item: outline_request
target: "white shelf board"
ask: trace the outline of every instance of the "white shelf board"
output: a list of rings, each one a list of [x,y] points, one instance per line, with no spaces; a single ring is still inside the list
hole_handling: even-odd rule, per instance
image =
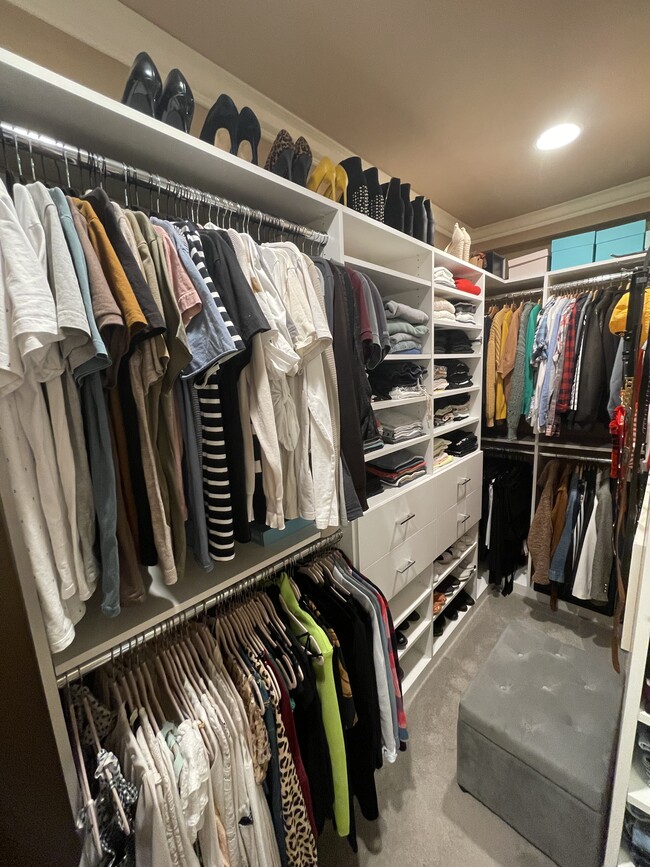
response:
[[[384,357],[383,362],[393,362],[416,361],[430,361],[432,357],[430,353],[412,353],[406,354],[394,353],[390,353]]]
[[[447,389],[433,392],[433,399],[435,400],[439,398],[458,395],[466,393],[474,393],[480,390],[481,386],[477,385],[472,385],[470,386],[453,389]]]
[[[433,433],[434,438],[442,437],[447,433],[460,429],[468,425],[473,425],[480,422],[480,418],[476,417],[469,417],[467,418],[456,421],[434,428]]]
[[[638,721],[650,727],[650,713],[646,712],[642,707],[639,711],[638,717]]]
[[[434,329],[445,330],[461,330],[467,332],[469,331],[474,332],[482,332],[483,328],[483,324],[473,325],[468,323],[445,321],[432,319],[433,327]]]
[[[453,354],[437,353],[433,355],[435,360],[443,360],[466,359],[480,359],[480,354],[472,353],[457,353]]]
[[[544,283],[545,275],[521,278],[503,279],[491,274],[486,273],[486,288],[485,297],[488,302],[491,296],[507,293],[539,288],[541,293]]]
[[[431,626],[432,621],[430,617],[428,618],[424,618],[420,621],[411,629],[404,633],[408,640],[408,644],[404,647],[398,649],[398,658],[400,659],[416,646],[419,638],[426,633]]]
[[[617,867],[634,867],[634,864],[629,853],[623,844],[621,847],[617,864]]]
[[[559,283],[572,281],[611,272],[616,272],[631,265],[640,263],[645,255],[645,252],[634,254],[573,267],[555,270],[548,272],[548,282],[550,286]]]
[[[430,442],[431,438],[430,434],[419,436],[393,444],[386,444],[380,449],[376,449],[370,452],[364,453],[364,458],[365,462],[376,460],[377,458],[415,446]]]
[[[402,682],[402,692],[404,696],[416,685],[425,673],[431,662],[431,658],[427,655],[423,655],[408,673],[407,673]]]
[[[638,749],[636,749],[630,770],[630,780],[628,789],[627,800],[631,805],[641,810],[650,816],[650,787],[646,782],[645,774],[642,767]]]
[[[446,267],[457,278],[464,278],[475,282],[486,273],[483,269],[473,265],[468,262],[436,248],[434,260],[435,267]]]
[[[399,293],[412,290],[431,289],[431,280],[426,279],[387,267],[369,262],[358,258],[345,255],[344,263],[354,269],[368,274],[375,283],[382,294],[387,293]]]
[[[260,546],[253,542],[242,545],[236,544],[236,555],[233,561],[215,563],[212,572],[204,572],[189,555],[184,578],[171,586],[164,585],[156,569],[152,570],[154,577],[148,596],[142,604],[122,608],[121,614],[115,618],[108,618],[100,611],[101,593],[97,592],[87,604],[87,613],[76,627],[76,637],[70,646],[53,657],[56,675],[60,676],[73,671],[82,664],[170,618],[201,603],[223,589],[273,564],[284,557],[321,538],[321,534],[312,527],[308,527],[270,546]]]
[[[462,555],[448,564],[444,571],[437,575],[434,570],[434,580],[433,589],[435,590],[453,571],[456,567],[462,563],[471,555],[475,552],[478,543],[474,542]]]
[[[443,298],[467,301],[477,306],[483,302],[483,295],[475,295],[456,288],[453,288],[442,285],[434,284],[434,296]]]
[[[432,471],[431,476],[437,477],[452,469],[456,469],[461,464],[469,460],[476,455],[480,453],[480,449],[476,449],[468,454],[461,457],[454,457],[454,460],[450,463],[448,463],[441,467]]]
[[[343,208],[343,232],[346,258],[350,257],[380,264],[385,267],[403,271],[405,262],[418,262],[430,271],[433,248],[429,245],[375,220],[348,208]]]
[[[475,609],[478,603],[473,606],[469,607],[466,612],[459,612],[458,620],[454,621],[447,620],[443,635],[433,638],[433,649],[432,654],[434,658],[438,654],[464,621]]]
[[[432,591],[429,583],[425,586],[416,579],[405,586],[397,595],[390,600],[389,605],[394,623],[399,624],[424,602],[427,598],[431,596]]]
[[[334,216],[343,206],[245,161],[181,131],[5,50],[0,48],[0,79],[3,83],[2,120],[43,134],[137,168],[177,181],[298,223],[309,225]]]
[[[392,399],[377,401],[373,402],[372,405],[373,410],[379,410],[414,404],[422,403],[427,401],[429,395],[422,395],[412,398],[404,398],[392,400]]]
[[[424,483],[431,478],[431,474],[429,473],[399,488],[387,488],[381,493],[368,498],[369,509],[363,515],[367,515],[382,508],[388,502],[400,496],[406,491],[410,491],[416,487]]]

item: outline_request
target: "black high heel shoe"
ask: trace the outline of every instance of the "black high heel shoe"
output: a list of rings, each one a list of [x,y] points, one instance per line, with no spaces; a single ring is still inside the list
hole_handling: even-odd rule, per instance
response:
[[[374,167],[366,169],[364,173],[368,189],[369,197],[369,216],[374,219],[382,223],[384,222],[384,196],[379,181],[379,174],[377,168]]]
[[[265,169],[281,177],[292,180],[292,166],[295,150],[293,139],[286,129],[282,129],[278,133],[273,143],[265,164]]]
[[[121,102],[126,105],[152,117],[156,117],[156,107],[162,91],[162,83],[160,75],[151,57],[145,52],[140,52],[134,60],[125,87]]]
[[[240,158],[258,166],[258,148],[261,136],[261,130],[258,118],[250,108],[247,106],[241,110],[238,120],[236,146],[236,153]],[[240,153],[240,148],[242,144],[248,144],[250,147],[250,159],[246,151]]]
[[[424,196],[418,196],[412,201],[413,217],[413,237],[421,241],[426,242],[428,222],[424,202]]]
[[[348,176],[347,199],[347,205],[354,210],[367,216],[370,216],[369,198],[369,192],[365,175],[363,171],[361,158],[357,156],[353,156],[343,160],[339,164],[344,170]]]
[[[217,100],[210,109],[207,115],[200,134],[200,139],[209,143],[232,154],[236,154],[237,148],[237,134],[239,119],[239,113],[233,100],[227,94],[221,94]]]
[[[194,98],[190,86],[185,77],[179,69],[175,68],[170,71],[167,77],[160,97],[157,104],[156,115],[160,120],[169,125],[184,132],[189,133],[194,113]]]
[[[301,186],[306,187],[308,178],[312,167],[313,157],[309,144],[304,137],[300,136],[295,142],[294,149],[294,154],[292,162],[292,178],[293,182]]]
[[[404,205],[404,224],[403,229],[404,233],[413,236],[413,210],[410,198],[410,183],[402,183],[400,189],[402,198]]]
[[[400,231],[404,231],[404,203],[400,191],[401,182],[399,178],[391,178],[390,182],[386,185],[387,191],[385,197],[385,214],[384,223]]]
[[[434,245],[435,227],[435,220],[432,213],[431,203],[429,199],[424,199],[424,206],[427,218],[427,224],[426,243],[432,246]]]

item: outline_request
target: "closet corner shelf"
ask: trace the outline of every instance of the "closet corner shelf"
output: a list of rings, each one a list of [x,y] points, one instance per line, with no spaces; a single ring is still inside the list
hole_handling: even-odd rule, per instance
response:
[[[434,248],[427,244],[349,208],[339,205],[343,219],[343,232],[345,240],[345,256],[351,256],[358,259],[380,264],[388,268],[394,268],[398,271],[403,271],[405,262],[411,266],[415,263],[430,263]]]
[[[470,417],[449,423],[438,427],[434,427],[433,434],[434,438],[442,437],[447,433],[463,428],[464,426],[478,423],[481,420],[477,417],[471,416]]]
[[[428,616],[417,623],[413,629],[409,629],[405,634],[408,640],[408,644],[404,647],[398,649],[398,658],[401,659],[416,645],[419,638],[431,627],[432,619]]]
[[[354,269],[368,274],[383,294],[390,295],[390,293],[398,294],[407,291],[431,288],[431,281],[420,277],[350,256],[345,255],[344,263]]]
[[[398,443],[384,445],[381,449],[377,449],[367,453],[364,456],[365,463],[371,461],[383,456],[431,441],[431,436],[428,434],[402,441]]]
[[[429,395],[422,395],[414,398],[404,398],[392,400],[392,399],[377,401],[373,402],[372,405],[373,410],[379,410],[415,404],[419,404],[427,401]]]
[[[449,389],[433,392],[433,399],[435,400],[440,398],[464,394],[465,393],[474,393],[480,390],[481,386],[477,385],[473,385],[465,387],[453,389]]]
[[[476,609],[478,603],[475,599],[475,605],[470,607],[464,612],[459,612],[458,620],[452,621],[447,621],[444,631],[442,635],[434,638],[432,656],[435,657],[442,649],[444,645],[448,642],[467,616]]]
[[[401,623],[431,595],[431,588],[428,584],[424,586],[416,579],[408,584],[394,597],[390,600],[389,605],[394,622],[397,626]]]
[[[435,248],[435,257],[434,262],[436,267],[442,266],[448,269],[457,278],[463,278],[471,280],[475,282],[487,273],[482,269],[437,248]],[[468,293],[461,293],[464,295]]]
[[[462,555],[449,564],[443,572],[439,576],[435,576],[433,587],[434,590],[452,573],[455,568],[463,562],[476,551],[477,546],[477,542],[474,542]]]
[[[425,353],[402,354],[398,353],[390,353],[384,357],[383,362],[393,362],[416,361],[431,361],[431,354]]]
[[[522,291],[522,290],[539,288],[541,293],[544,283],[544,275],[532,277],[506,279],[495,276],[486,272],[486,288],[485,299],[488,304],[490,300],[490,295],[497,295],[502,293]]]
[[[650,786],[647,784],[637,749],[635,752],[630,771],[630,779],[627,797],[627,801],[633,806],[641,810],[650,816]]]
[[[650,713],[646,712],[643,708],[640,708],[638,716],[638,721],[650,727]]]

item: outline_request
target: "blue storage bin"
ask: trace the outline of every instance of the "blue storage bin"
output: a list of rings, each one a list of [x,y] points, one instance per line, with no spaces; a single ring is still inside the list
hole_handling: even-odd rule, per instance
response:
[[[615,256],[627,255],[640,252],[645,249],[646,222],[643,219],[596,231],[596,244],[595,261],[601,261],[609,259]]]
[[[554,239],[551,243],[551,271],[555,270],[588,264],[594,261],[596,231],[588,231]]]

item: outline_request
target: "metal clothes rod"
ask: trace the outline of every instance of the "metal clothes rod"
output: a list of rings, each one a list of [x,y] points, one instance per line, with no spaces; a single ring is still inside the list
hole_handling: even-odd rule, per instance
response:
[[[261,225],[267,225],[292,235],[303,237],[320,247],[325,245],[329,239],[328,234],[300,225],[175,181],[164,178],[155,173],[143,170],[62,142],[40,133],[22,128],[0,121],[0,139],[6,160],[7,146],[14,150],[19,174],[24,176],[19,144],[28,150],[24,156],[28,159],[31,176],[36,179],[34,150],[65,163],[66,179],[70,187],[69,166],[73,165],[96,174],[99,183],[108,176],[121,180],[124,185],[128,205],[129,188],[135,186],[143,187],[156,195],[159,210],[161,192],[197,208],[202,205],[210,210],[214,208],[239,215],[246,221],[253,220]]]
[[[190,605],[150,628],[81,664],[57,678],[57,686],[61,688],[122,655],[192,619],[212,608],[223,604],[236,595],[250,591],[284,569],[312,555],[333,547],[340,541],[343,535],[342,530],[339,529],[325,538],[312,543],[294,552],[285,558],[281,559],[255,574],[236,582],[200,603]]]
[[[515,300],[522,297],[535,296],[541,296],[543,293],[543,287],[541,286],[534,289],[523,289],[519,291],[515,290],[506,293],[502,293],[495,295],[485,296],[485,304],[489,306],[490,302],[510,299]]]
[[[616,272],[584,278],[580,280],[571,281],[557,284],[548,287],[548,291],[553,294],[560,291],[589,286],[615,281],[619,283],[629,279],[634,272],[634,269],[623,269]]]
[[[560,458],[569,461],[573,461],[577,463],[591,464],[595,464],[607,466],[611,466],[611,459],[603,457],[593,457],[582,454],[575,455],[568,452],[565,453],[557,450],[539,450],[539,456],[546,457]]]

